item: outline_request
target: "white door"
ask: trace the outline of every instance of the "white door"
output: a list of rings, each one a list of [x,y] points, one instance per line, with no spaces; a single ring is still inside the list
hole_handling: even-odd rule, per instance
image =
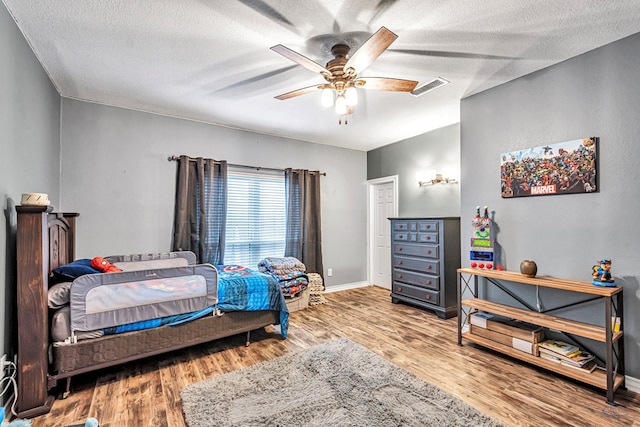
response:
[[[372,184],[370,192],[372,198],[370,219],[371,223],[371,242],[370,247],[371,253],[369,258],[371,263],[370,268],[372,284],[378,286],[391,289],[391,241],[390,222],[388,218],[396,216],[396,182],[393,180]]]

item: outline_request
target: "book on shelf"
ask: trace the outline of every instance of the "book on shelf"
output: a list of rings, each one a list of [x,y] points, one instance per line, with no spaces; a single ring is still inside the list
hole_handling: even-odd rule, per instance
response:
[[[581,351],[579,347],[559,340],[548,339],[538,343],[538,347],[544,348],[561,355],[568,356],[572,355],[577,354]]]
[[[540,357],[544,359],[549,360],[564,366],[585,372],[590,373],[594,371],[597,367],[597,363],[596,363],[595,359],[592,359],[580,366],[573,364],[567,362],[567,361],[563,360],[556,356],[551,354],[545,353],[540,348]]]
[[[490,330],[504,334],[530,342],[536,343],[544,339],[544,331],[542,327],[529,323],[490,313],[480,312],[475,312],[470,314],[469,319],[469,323],[478,327]]]
[[[577,369],[591,373],[592,372],[596,369],[597,365],[596,360],[592,360],[579,367],[574,365],[568,364],[561,361],[560,364],[565,366]]]
[[[557,358],[564,363],[580,367],[591,361],[595,359],[595,356],[585,351],[579,351],[578,353],[567,356],[557,353],[543,347],[540,347],[539,350],[541,357],[543,354],[548,356]]]
[[[612,319],[612,331],[615,332],[620,332],[621,328],[621,324],[620,326],[621,321],[620,317],[613,316]]]

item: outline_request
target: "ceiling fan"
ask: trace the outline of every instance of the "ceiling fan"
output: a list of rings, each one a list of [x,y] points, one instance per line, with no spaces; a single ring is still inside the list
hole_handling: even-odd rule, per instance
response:
[[[371,36],[362,46],[349,56],[350,48],[347,44],[341,43],[335,44],[331,49],[331,53],[335,57],[323,66],[300,54],[280,44],[272,47],[270,49],[294,62],[322,75],[327,82],[299,89],[276,96],[276,99],[285,100],[311,92],[322,91],[322,106],[334,106],[336,113],[340,115],[339,124],[344,116],[347,125],[346,116],[352,113],[357,101],[357,88],[396,92],[412,92],[417,85],[418,81],[380,77],[358,77],[358,74],[374,62],[396,39],[397,35],[383,26],[378,31]]]

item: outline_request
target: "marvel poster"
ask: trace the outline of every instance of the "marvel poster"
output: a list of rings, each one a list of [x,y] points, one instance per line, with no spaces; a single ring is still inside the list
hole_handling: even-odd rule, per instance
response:
[[[503,198],[582,193],[589,193],[598,191],[597,178],[597,153],[598,137],[587,137],[585,138],[505,153],[501,155],[501,193]]]

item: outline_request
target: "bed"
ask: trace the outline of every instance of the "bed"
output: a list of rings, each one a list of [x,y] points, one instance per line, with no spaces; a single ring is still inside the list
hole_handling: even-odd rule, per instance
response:
[[[19,417],[32,417],[49,412],[54,399],[52,392],[61,380],[66,380],[65,396],[69,391],[71,378],[76,375],[245,332],[248,346],[251,331],[270,325],[278,325],[282,338],[286,337],[288,314],[283,296],[276,281],[264,280],[267,276],[239,266],[214,266],[207,264],[196,264],[192,253],[143,254],[107,257],[108,261],[123,271],[111,273],[81,274],[67,282],[68,303],[57,301],[58,306],[52,306],[51,295],[62,295],[60,291],[51,291],[61,281],[59,271],[75,263],[75,224],[78,213],[53,213],[49,207],[31,206],[17,206],[17,292],[18,334],[18,387],[17,408]]]

